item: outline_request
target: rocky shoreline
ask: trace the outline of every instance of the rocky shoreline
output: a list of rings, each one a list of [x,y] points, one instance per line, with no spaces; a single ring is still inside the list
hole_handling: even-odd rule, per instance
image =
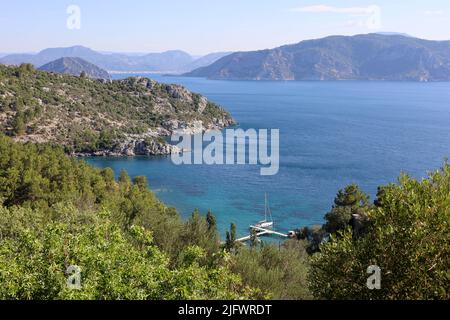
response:
[[[175,153],[179,153],[182,151],[177,147],[166,143],[154,141],[151,143],[149,143],[144,140],[135,140],[128,143],[124,148],[117,150],[102,150],[90,153],[72,153],[71,156],[80,157],[120,157],[145,156],[167,156]]]
[[[215,123],[205,127],[201,121],[194,121],[190,123],[186,123],[175,120],[171,120],[165,124],[165,128],[161,127],[156,130],[140,135],[129,135],[127,139],[118,144],[114,149],[106,150],[101,150],[93,152],[71,153],[71,156],[78,157],[106,157],[159,156],[166,156],[184,152],[180,148],[167,142],[167,140],[172,134],[187,135],[192,135],[201,134],[213,130],[221,130],[236,124],[233,119],[228,119],[224,121],[220,120]]]

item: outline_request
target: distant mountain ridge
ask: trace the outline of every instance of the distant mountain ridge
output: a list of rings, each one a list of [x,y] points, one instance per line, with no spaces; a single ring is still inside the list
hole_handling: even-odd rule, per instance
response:
[[[88,77],[94,79],[101,79],[110,80],[111,78],[108,72],[91,63],[90,63],[83,59],[75,57],[64,57],[51,62],[50,62],[39,68],[39,70],[44,71],[79,76],[83,73]]]
[[[402,36],[407,37],[414,38],[414,37],[406,33],[394,32],[376,32],[378,33],[374,33],[379,35],[394,36]]]
[[[303,41],[296,44],[282,46],[274,49],[246,52],[238,52],[224,57],[210,65],[185,74],[187,76],[204,77],[212,79],[239,80],[380,80],[403,81],[450,81],[450,41],[431,41],[400,35],[367,34],[354,36],[333,36],[320,39]]]
[[[130,72],[141,71],[170,72],[177,73],[187,72],[197,68],[214,62],[228,53],[217,53],[196,59],[184,51],[179,50],[175,50],[158,53],[152,53],[139,55],[134,53],[129,55],[122,53],[101,53],[86,47],[80,46],[75,46],[64,48],[51,48],[43,50],[36,54],[11,54],[0,58],[0,64],[17,65],[24,63],[31,63],[37,68],[55,60],[65,57],[74,57],[83,59],[103,69],[110,71]]]
[[[228,55],[234,53],[232,52],[218,52],[214,53],[211,53],[205,56],[200,57],[196,59],[188,65],[186,67],[187,70],[184,72],[188,72],[196,69],[202,67],[207,66]]]

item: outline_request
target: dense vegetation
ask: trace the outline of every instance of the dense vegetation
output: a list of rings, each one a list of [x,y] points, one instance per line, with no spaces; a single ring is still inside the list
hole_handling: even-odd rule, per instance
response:
[[[111,169],[96,169],[79,160],[65,156],[62,149],[46,145],[16,143],[6,136],[0,136],[0,284],[0,299],[252,299],[256,298],[295,299],[327,298],[350,299],[448,299],[448,278],[450,191],[450,166],[446,164],[421,182],[403,175],[397,184],[381,187],[373,206],[357,186],[350,186],[338,192],[333,208],[326,216],[326,222],[322,228],[298,230],[298,239],[290,240],[279,247],[252,239],[250,246],[245,247],[235,242],[235,226],[231,227],[225,243],[220,242],[213,213],[209,212],[204,216],[198,211],[193,212],[190,219],[183,221],[175,210],[162,204],[147,187],[148,181],[143,177],[130,178],[125,171],[116,179]],[[367,269],[369,265],[378,265],[382,271],[382,290],[370,290],[366,287]],[[81,270],[81,289],[72,289],[67,286],[69,266],[78,266]],[[360,228],[355,228],[354,217],[358,217]]]
[[[320,247],[320,252],[313,256],[310,279],[312,292],[317,297],[329,299],[449,299],[450,215],[450,166],[446,163],[441,170],[431,173],[428,179],[418,181],[406,175],[401,176],[397,185],[393,184],[380,188],[374,205],[369,208],[362,203],[359,213],[363,216],[362,229],[357,235],[354,228],[344,227],[326,243]],[[381,290],[368,290],[366,284],[367,268],[372,265],[380,266],[382,273]]]
[[[16,67],[0,66],[0,132],[15,137],[17,141],[48,142],[65,146],[67,152],[93,152],[105,150],[116,150],[120,145],[134,140],[169,135],[175,129],[191,126],[200,120],[205,128],[226,126],[234,122],[228,112],[197,94],[190,92],[181,86],[161,84],[147,78],[129,78],[124,80],[110,81],[92,80],[88,78],[37,71],[29,63]]]
[[[190,220],[183,222],[174,210],[163,205],[147,188],[146,178],[136,177],[133,183],[124,171],[121,175],[119,181],[115,181],[113,171],[95,169],[82,162],[65,156],[62,150],[42,145],[13,143],[9,138],[0,137],[0,242],[0,299],[62,299],[71,298],[94,299],[196,299],[200,298],[221,299],[252,298],[257,292],[243,285],[239,277],[229,271],[229,254],[216,250],[219,246],[216,229],[196,212]],[[71,290],[67,289],[65,272],[70,265],[78,265],[82,271],[82,290]]]

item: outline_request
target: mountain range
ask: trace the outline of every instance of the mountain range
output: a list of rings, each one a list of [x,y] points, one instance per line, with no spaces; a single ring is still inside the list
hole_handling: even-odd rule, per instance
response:
[[[0,58],[0,64],[17,65],[24,63],[31,63],[36,67],[40,67],[55,60],[65,57],[75,57],[83,59],[101,68],[110,71],[129,72],[148,71],[174,73],[187,72],[196,68],[210,64],[230,53],[227,52],[210,54],[204,57],[196,58],[185,52],[180,50],[167,51],[161,53],[137,54],[111,53],[102,53],[83,46],[73,46],[62,48],[51,48],[43,50],[36,54],[13,54],[4,56]]]
[[[229,80],[377,80],[400,81],[450,81],[450,41],[436,41],[419,39],[405,34],[393,33],[377,33],[352,36],[332,36],[320,39],[302,41],[298,43],[265,50],[232,53],[228,52],[213,53],[202,57],[194,57],[183,51],[175,50],[161,53],[131,54],[98,52],[82,46],[46,49],[36,54],[14,54],[0,57],[0,64],[18,65],[22,63],[29,63],[39,67],[64,57],[73,57],[80,58],[110,72],[142,72],[147,71],[180,74],[187,76]]]
[[[296,44],[283,46],[273,49],[245,52],[237,52],[226,56],[207,66],[188,72],[184,76],[205,77],[211,79],[240,80],[380,80],[403,81],[450,81],[450,41],[434,41],[420,39],[404,35],[392,34],[368,34],[352,36],[332,36],[320,39],[303,41]]]
[[[72,57],[64,57],[48,63],[38,69],[44,71],[79,76],[83,73],[88,77],[94,79],[101,79],[110,80],[111,78],[107,71],[96,66],[80,58]]]

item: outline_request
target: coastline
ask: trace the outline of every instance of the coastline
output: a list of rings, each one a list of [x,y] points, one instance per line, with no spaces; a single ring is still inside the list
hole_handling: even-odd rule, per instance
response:
[[[167,142],[167,138],[174,133],[191,136],[204,133],[215,130],[222,130],[236,125],[235,119],[231,119],[224,125],[216,125],[206,128],[201,124],[200,126],[196,126],[197,122],[194,122],[194,126],[176,129],[169,132],[170,134],[159,134],[154,135],[150,134],[136,136],[122,142],[115,148],[111,149],[100,150],[93,152],[73,152],[68,155],[75,157],[122,157],[145,156],[165,156],[187,152],[178,147]]]

